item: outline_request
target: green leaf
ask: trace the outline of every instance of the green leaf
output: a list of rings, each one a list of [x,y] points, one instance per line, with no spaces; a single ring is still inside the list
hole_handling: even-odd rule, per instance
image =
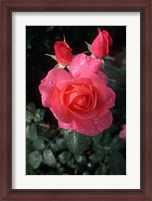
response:
[[[37,122],[41,122],[39,121],[43,120],[45,112],[45,110],[43,109],[37,109],[34,117],[34,121]]]
[[[91,45],[85,41],[86,44],[89,51],[91,52]]]
[[[108,55],[103,59],[115,61],[115,58],[110,56],[111,55]]]
[[[50,147],[53,152],[58,152],[60,150],[57,144],[55,143],[50,143]]]
[[[65,151],[63,152],[60,154],[59,154],[58,158],[59,156],[59,161],[63,164],[67,163],[71,157],[71,153],[69,151]]]
[[[118,128],[115,124],[112,124],[108,130],[106,131],[113,134]]]
[[[42,150],[46,147],[45,146],[43,139],[39,138],[37,138],[34,142],[33,144],[36,150]]]
[[[109,163],[109,156],[107,154],[104,159],[104,163],[106,164]]]
[[[27,110],[26,113],[26,120],[27,122],[31,122],[33,120],[34,116],[32,112]]]
[[[34,124],[30,124],[32,125],[27,125],[26,130],[26,136],[29,140],[33,141],[37,139],[37,132],[36,125]]]
[[[31,153],[30,152],[29,158],[29,162],[33,169],[37,169],[40,165],[42,161],[42,156],[40,152],[39,151],[35,151]]]
[[[109,158],[110,174],[111,175],[125,175],[126,173],[126,163],[124,159],[120,153],[116,150],[115,150],[110,154]]]
[[[57,145],[60,150],[62,150],[66,148],[67,148],[67,146],[64,139],[63,138],[59,138],[57,137],[55,142],[56,142]]]
[[[111,145],[110,144],[112,139],[110,134],[108,134],[110,133],[106,131],[102,134],[103,136],[103,137],[100,144],[102,148],[103,147]]]
[[[114,149],[121,150],[121,149],[125,148],[126,144],[126,141],[125,140],[121,140],[117,134],[113,139],[111,145],[112,148]]]
[[[111,65],[109,61],[108,60],[104,60],[105,64],[105,66],[103,70],[107,75],[109,79],[115,79],[113,80],[117,79],[116,80],[120,77],[120,70],[117,68]]]
[[[83,165],[87,162],[86,157],[87,156],[81,155],[75,155],[75,160],[81,165]]]
[[[56,56],[55,55],[45,54],[45,55],[50,57],[56,61]]]
[[[34,113],[35,113],[36,109],[35,105],[32,101],[31,103],[27,104],[26,109],[31,112]]]
[[[47,149],[43,151],[43,162],[47,165],[51,167],[55,167],[56,165],[56,161],[55,157],[53,153],[50,149]]]
[[[102,134],[100,134],[95,136],[94,135],[93,140],[94,144],[96,145],[100,144],[100,142],[104,135]]]
[[[92,139],[92,138],[79,133],[75,131],[68,130],[64,130],[65,135],[63,136],[65,136],[65,140],[67,144],[68,147],[73,154],[78,155],[82,154],[89,146]]]
[[[107,150],[107,152],[110,148],[111,141],[112,139],[110,134],[106,131],[102,133],[101,136],[103,137],[96,139],[98,138],[93,138],[93,143],[94,141],[93,145],[93,149],[96,151],[97,149],[99,152],[99,149],[102,153],[103,149],[103,148]]]
[[[104,157],[106,153],[107,152],[103,149],[101,152],[98,152],[93,154],[89,156],[89,159],[94,162],[98,162],[102,160]]]
[[[106,165],[103,164],[97,168],[95,172],[95,175],[107,175],[108,170],[106,166]]]
[[[71,159],[67,162],[67,166],[71,168],[75,168],[76,164],[75,160],[73,158]]]
[[[46,138],[53,139],[57,134],[57,133],[56,129],[50,129],[50,128],[46,130],[45,133],[44,133]]]

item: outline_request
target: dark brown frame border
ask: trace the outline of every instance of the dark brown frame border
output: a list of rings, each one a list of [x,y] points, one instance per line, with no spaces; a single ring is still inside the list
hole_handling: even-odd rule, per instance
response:
[[[152,143],[152,139],[150,135],[152,130],[151,123],[151,116],[152,112],[151,101],[151,96],[150,94],[152,85],[152,81],[150,77],[151,72],[152,44],[152,0],[72,0],[30,0],[3,0],[0,2],[1,8],[1,47],[0,78],[0,95],[1,99],[0,110],[0,134],[1,138],[0,145],[1,149],[0,158],[0,200],[44,200],[50,200],[54,201],[61,200],[105,200],[103,201],[111,200],[148,201],[152,200],[152,152],[151,147]],[[12,49],[11,44],[12,40],[11,35],[11,16],[12,12],[20,12],[30,12],[28,11],[36,12],[44,12],[48,11],[52,12],[57,11],[70,12],[68,11],[76,12],[85,11],[94,12],[110,12],[108,11],[117,12],[140,12],[141,18],[141,37],[140,41],[141,45],[141,116],[141,186],[140,190],[119,190],[67,190],[31,190],[33,189],[25,190],[26,189],[18,190],[13,190],[11,186],[12,174],[11,167],[12,155],[11,157],[12,139],[12,102],[11,104],[12,94],[11,78],[12,72],[11,57]]]

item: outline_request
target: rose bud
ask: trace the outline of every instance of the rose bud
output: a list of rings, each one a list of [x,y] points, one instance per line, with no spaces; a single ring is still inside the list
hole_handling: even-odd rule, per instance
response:
[[[98,58],[103,58],[107,56],[108,56],[109,52],[109,46],[113,45],[112,44],[112,39],[109,33],[105,30],[101,31],[98,27],[98,35],[94,40],[91,46],[91,51],[94,56]]]
[[[70,63],[72,59],[72,50],[68,45],[66,42],[61,41],[57,41],[54,46],[55,51],[56,61],[63,66],[68,66]]]

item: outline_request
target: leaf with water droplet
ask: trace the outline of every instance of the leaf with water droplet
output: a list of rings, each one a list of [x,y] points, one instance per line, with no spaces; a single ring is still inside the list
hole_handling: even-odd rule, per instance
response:
[[[35,124],[30,124],[32,125],[27,125],[26,130],[26,136],[29,140],[33,141],[37,139],[37,129]]]
[[[71,153],[69,151],[65,151],[61,153],[60,153],[58,157],[59,157],[59,161],[63,164],[67,163],[71,157]]]
[[[55,157],[53,153],[50,149],[47,149],[43,151],[43,162],[47,165],[51,167],[55,167],[56,165],[56,161]]]
[[[43,150],[45,147],[44,140],[39,137],[33,142],[33,146],[34,146],[36,150]]]
[[[84,135],[76,131],[70,130],[65,130],[64,128],[64,132],[65,142],[66,142],[69,149],[73,154],[78,155],[82,154],[85,150],[89,148],[90,143],[92,139],[91,137]]]
[[[41,122],[39,121],[43,120],[45,112],[45,110],[43,109],[37,109],[34,117],[34,121],[37,122]]]
[[[106,153],[106,152],[103,148],[103,151],[97,152],[90,155],[89,158],[90,160],[96,163],[97,162],[101,161],[104,157]]]
[[[35,104],[33,102],[29,103],[26,107],[26,120],[27,122],[31,122],[33,120],[34,116],[34,114],[36,110]]]
[[[31,153],[30,152],[29,158],[29,162],[33,169],[37,169],[40,165],[42,161],[42,156],[40,152],[39,151],[35,151]]]

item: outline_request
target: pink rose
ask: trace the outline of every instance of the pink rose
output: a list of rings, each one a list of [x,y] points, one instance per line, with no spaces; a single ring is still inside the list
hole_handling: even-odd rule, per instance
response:
[[[121,126],[122,128],[122,129],[119,134],[119,138],[122,139],[126,139],[126,124],[125,124]]]
[[[72,49],[67,45],[68,44],[62,41],[57,41],[54,46],[56,58],[57,62],[64,66],[68,66],[70,63],[72,59]]]
[[[91,46],[91,51],[94,56],[98,58],[102,58],[106,57],[109,53],[109,46],[113,45],[112,44],[112,39],[109,33],[105,30],[101,31],[98,27],[98,35],[93,42]]]
[[[103,72],[99,71],[102,61],[91,57],[84,54],[78,54],[72,61],[69,68],[70,73],[63,69],[59,68],[55,68],[49,71],[47,75],[41,82],[39,88],[42,98],[42,102],[43,106],[50,108],[57,120],[60,127],[71,130],[75,130],[83,134],[87,135],[94,136],[100,133],[104,130],[110,127],[112,120],[112,114],[109,109],[114,106],[115,98],[115,94],[111,88],[107,87],[108,78]]]

